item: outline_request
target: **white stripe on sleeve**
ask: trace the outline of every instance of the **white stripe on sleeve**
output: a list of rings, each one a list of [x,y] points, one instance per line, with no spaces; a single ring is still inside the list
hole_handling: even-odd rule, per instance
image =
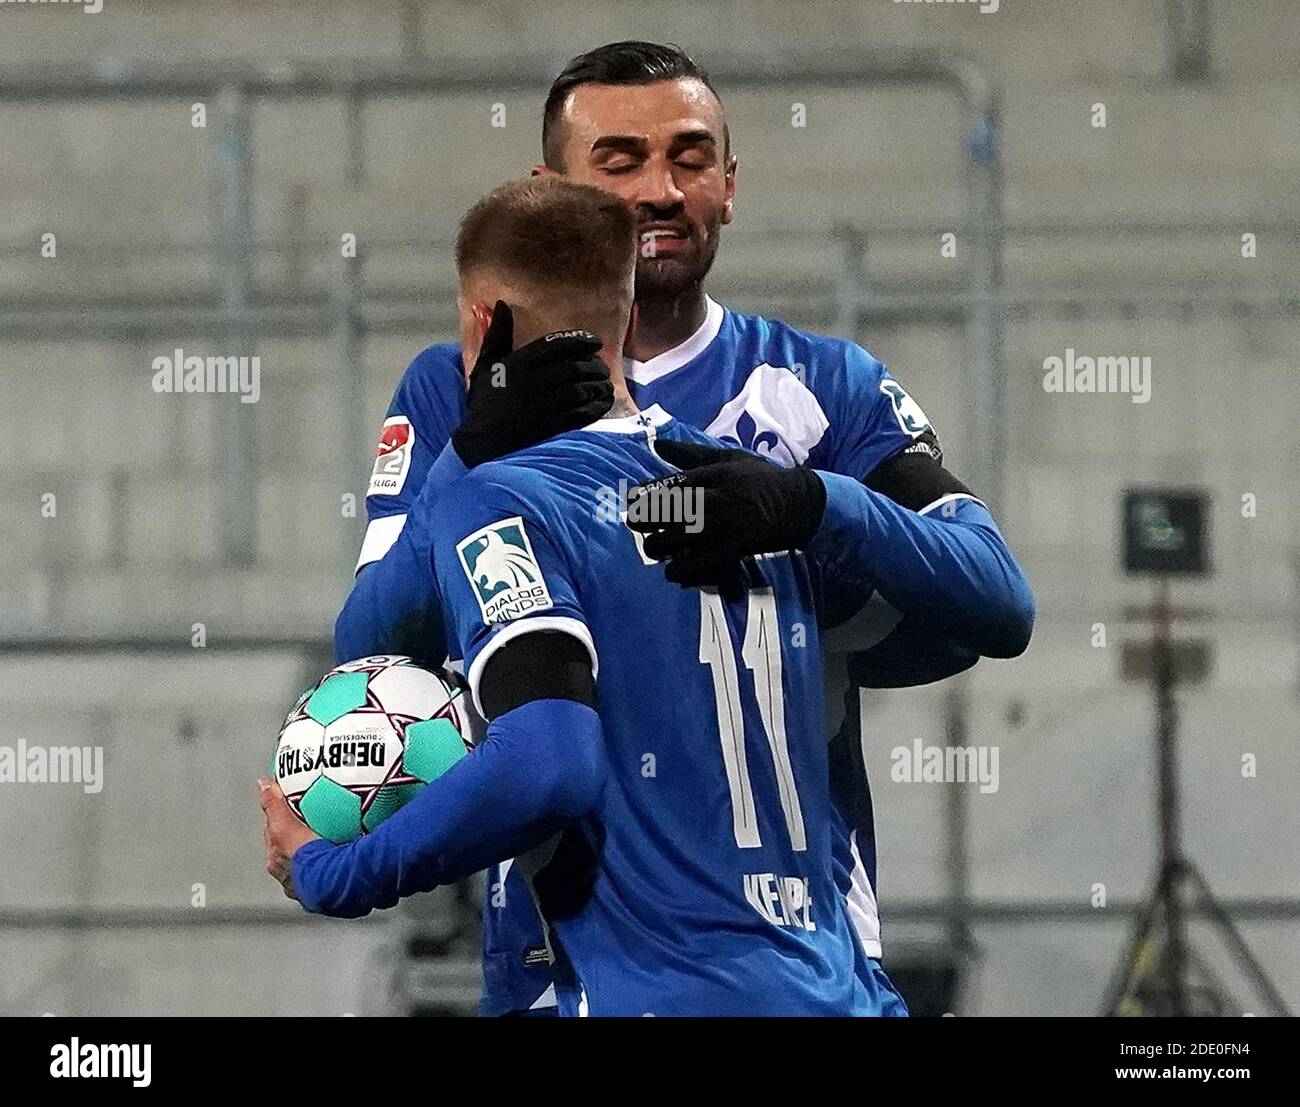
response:
[[[404,513],[374,519],[368,524],[358,560],[354,572],[359,572],[365,565],[383,558],[394,544],[399,536],[408,515]]]

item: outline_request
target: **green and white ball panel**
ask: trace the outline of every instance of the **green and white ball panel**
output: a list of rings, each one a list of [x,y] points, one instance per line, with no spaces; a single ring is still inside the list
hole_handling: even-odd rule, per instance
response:
[[[299,809],[304,821],[320,836],[336,844],[342,844],[353,840],[359,836],[362,830],[362,800],[356,793],[321,775],[300,799]]]
[[[366,706],[368,675],[363,672],[332,673],[325,677],[303,706],[303,711],[323,726],[327,726],[350,712]]]
[[[368,833],[416,796],[424,788],[424,782],[417,781],[412,783],[389,784],[382,787],[377,791],[369,807],[362,817],[363,826]]]
[[[466,739],[451,720],[444,717],[416,722],[406,726],[406,748],[404,754],[404,769],[411,776],[426,784],[438,778],[468,752]]]
[[[450,688],[439,676],[427,670],[410,665],[393,665],[370,676],[368,687],[371,695],[387,712],[419,719],[428,719],[437,715],[459,692]]]

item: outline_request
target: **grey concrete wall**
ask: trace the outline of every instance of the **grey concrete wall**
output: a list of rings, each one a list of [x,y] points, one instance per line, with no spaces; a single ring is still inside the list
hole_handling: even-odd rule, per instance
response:
[[[972,800],[976,894],[1087,900],[1097,881],[1121,899],[1141,893],[1152,863],[1150,712],[1143,691],[1118,681],[1123,606],[1147,595],[1118,571],[1115,534],[1120,490],[1136,482],[1200,482],[1212,489],[1215,579],[1179,593],[1213,612],[1214,676],[1184,696],[1189,845],[1218,891],[1235,896],[1296,896],[1297,593],[1300,327],[1293,314],[1140,309],[1068,319],[1036,310],[1008,322],[1006,421],[1009,455],[1001,517],[1038,590],[1041,630],[1024,660],[982,665],[974,678],[972,740],[1001,748],[1003,788]],[[1166,79],[1162,5],[1152,0],[1004,4],[1000,13],[896,3],[429,3],[408,40],[399,3],[222,4],[107,1],[99,16],[64,8],[5,10],[0,69],[22,63],[101,66],[123,59],[374,58],[405,49],[494,60],[524,51],[555,56],[620,36],[671,39],[697,51],[809,48],[929,44],[974,56],[1004,88],[1007,207],[1011,221],[1197,220],[1206,228],[1174,237],[1113,232],[1011,238],[1006,273],[1013,288],[1086,294],[1153,286],[1255,292],[1295,286],[1298,241],[1261,229],[1257,259],[1242,259],[1239,238],[1261,220],[1300,220],[1300,34],[1285,0],[1213,5],[1214,81],[1189,88]],[[149,361],[201,337],[44,340],[0,331],[0,557],[10,582],[0,595],[0,635],[146,633],[173,637],[185,653],[193,621],[221,633],[328,634],[359,533],[339,512],[341,436],[330,338],[264,339],[259,431],[258,565],[235,573],[219,561],[222,397],[154,395]],[[103,742],[113,783],[100,798],[38,786],[3,797],[0,837],[23,845],[0,860],[0,909],[186,905],[194,881],[227,907],[268,903],[249,780],[301,674],[284,658],[55,661],[0,659],[3,735]],[[834,261],[824,233],[837,219],[915,232],[869,241],[870,294],[953,284],[937,240],[960,213],[959,115],[944,97],[923,90],[805,89],[787,82],[725,95],[741,167],[738,217],[717,267],[715,295],[748,310],[789,303],[792,322],[828,299]],[[23,105],[0,112],[0,191],[5,196],[0,302],[72,305],[115,294],[204,294],[215,274],[204,256],[133,250],[106,260],[88,251],[95,241],[203,240],[210,234],[214,132],[191,128],[188,103]],[[536,157],[540,95],[484,95],[378,102],[365,109],[366,178],[348,181],[343,106],[333,101],[260,106],[254,115],[255,223],[261,239],[306,232],[301,283],[329,287],[337,237],[444,237],[484,187],[524,171]],[[276,929],[141,936],[0,931],[0,960],[22,968],[0,988],[0,1007],[16,1011],[338,1013],[355,1008],[364,970],[386,934],[374,926],[341,938]],[[927,937],[925,927],[889,924],[889,902],[942,893],[941,786],[891,784],[888,755],[902,733],[942,741],[941,690],[870,695],[863,718],[877,798],[887,943]],[[1083,1014],[1093,1009],[1126,927],[1102,911],[1092,922],[987,926],[974,1010],[981,1013]],[[857,336],[907,384],[941,432],[957,470],[984,447],[964,433],[961,334],[932,320],[904,320]],[[367,438],[410,356],[448,333],[446,249],[377,251],[367,266],[371,284],[430,305],[427,332],[373,336],[366,346]],[[1044,393],[1043,358],[1077,352],[1151,356],[1152,400]],[[1300,1001],[1294,924],[1263,923],[1247,932],[1293,1005]],[[334,975],[302,971],[291,948],[307,939],[343,967]],[[295,274],[273,259],[258,269],[267,289],[290,288]],[[44,231],[59,235],[58,259],[37,256]],[[57,492],[58,518],[42,519],[39,497]],[[807,105],[807,128],[790,127],[792,103]],[[1106,129],[1088,123],[1093,103],[1107,105]],[[506,104],[508,126],[489,126],[494,102]],[[1258,756],[1258,778],[1240,775],[1244,753]],[[1108,646],[1092,646],[1094,624],[1107,624]],[[804,232],[774,244],[769,226]]]

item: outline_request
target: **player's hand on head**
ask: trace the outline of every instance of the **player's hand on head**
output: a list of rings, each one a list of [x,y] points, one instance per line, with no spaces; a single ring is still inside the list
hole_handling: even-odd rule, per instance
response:
[[[809,468],[783,468],[747,451],[665,439],[655,442],[655,452],[682,472],[632,489],[628,497],[627,526],[646,535],[642,544],[647,557],[666,562],[665,578],[686,587],[701,586],[733,587],[739,577],[739,560],[749,556],[803,548],[812,540],[821,522],[827,494],[820,478]]]
[[[451,437],[456,454],[470,468],[568,431],[578,429],[604,416],[615,401],[607,367],[596,356],[603,342],[592,333],[579,330],[552,333],[513,350],[513,315],[505,301],[498,301],[470,377],[465,418]]]
[[[266,869],[281,885],[287,897],[297,900],[292,881],[292,857],[306,843],[319,839],[293,812],[278,785],[267,776],[258,777],[259,800],[264,816],[264,840],[267,857]]]

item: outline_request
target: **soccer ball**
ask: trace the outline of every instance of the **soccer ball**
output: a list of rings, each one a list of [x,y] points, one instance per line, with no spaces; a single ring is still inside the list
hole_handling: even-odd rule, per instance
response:
[[[315,833],[336,844],[348,842],[373,830],[467,753],[472,744],[468,713],[461,691],[444,676],[421,667],[409,657],[374,655],[335,668],[300,696],[281,728],[270,769],[292,809]]]

